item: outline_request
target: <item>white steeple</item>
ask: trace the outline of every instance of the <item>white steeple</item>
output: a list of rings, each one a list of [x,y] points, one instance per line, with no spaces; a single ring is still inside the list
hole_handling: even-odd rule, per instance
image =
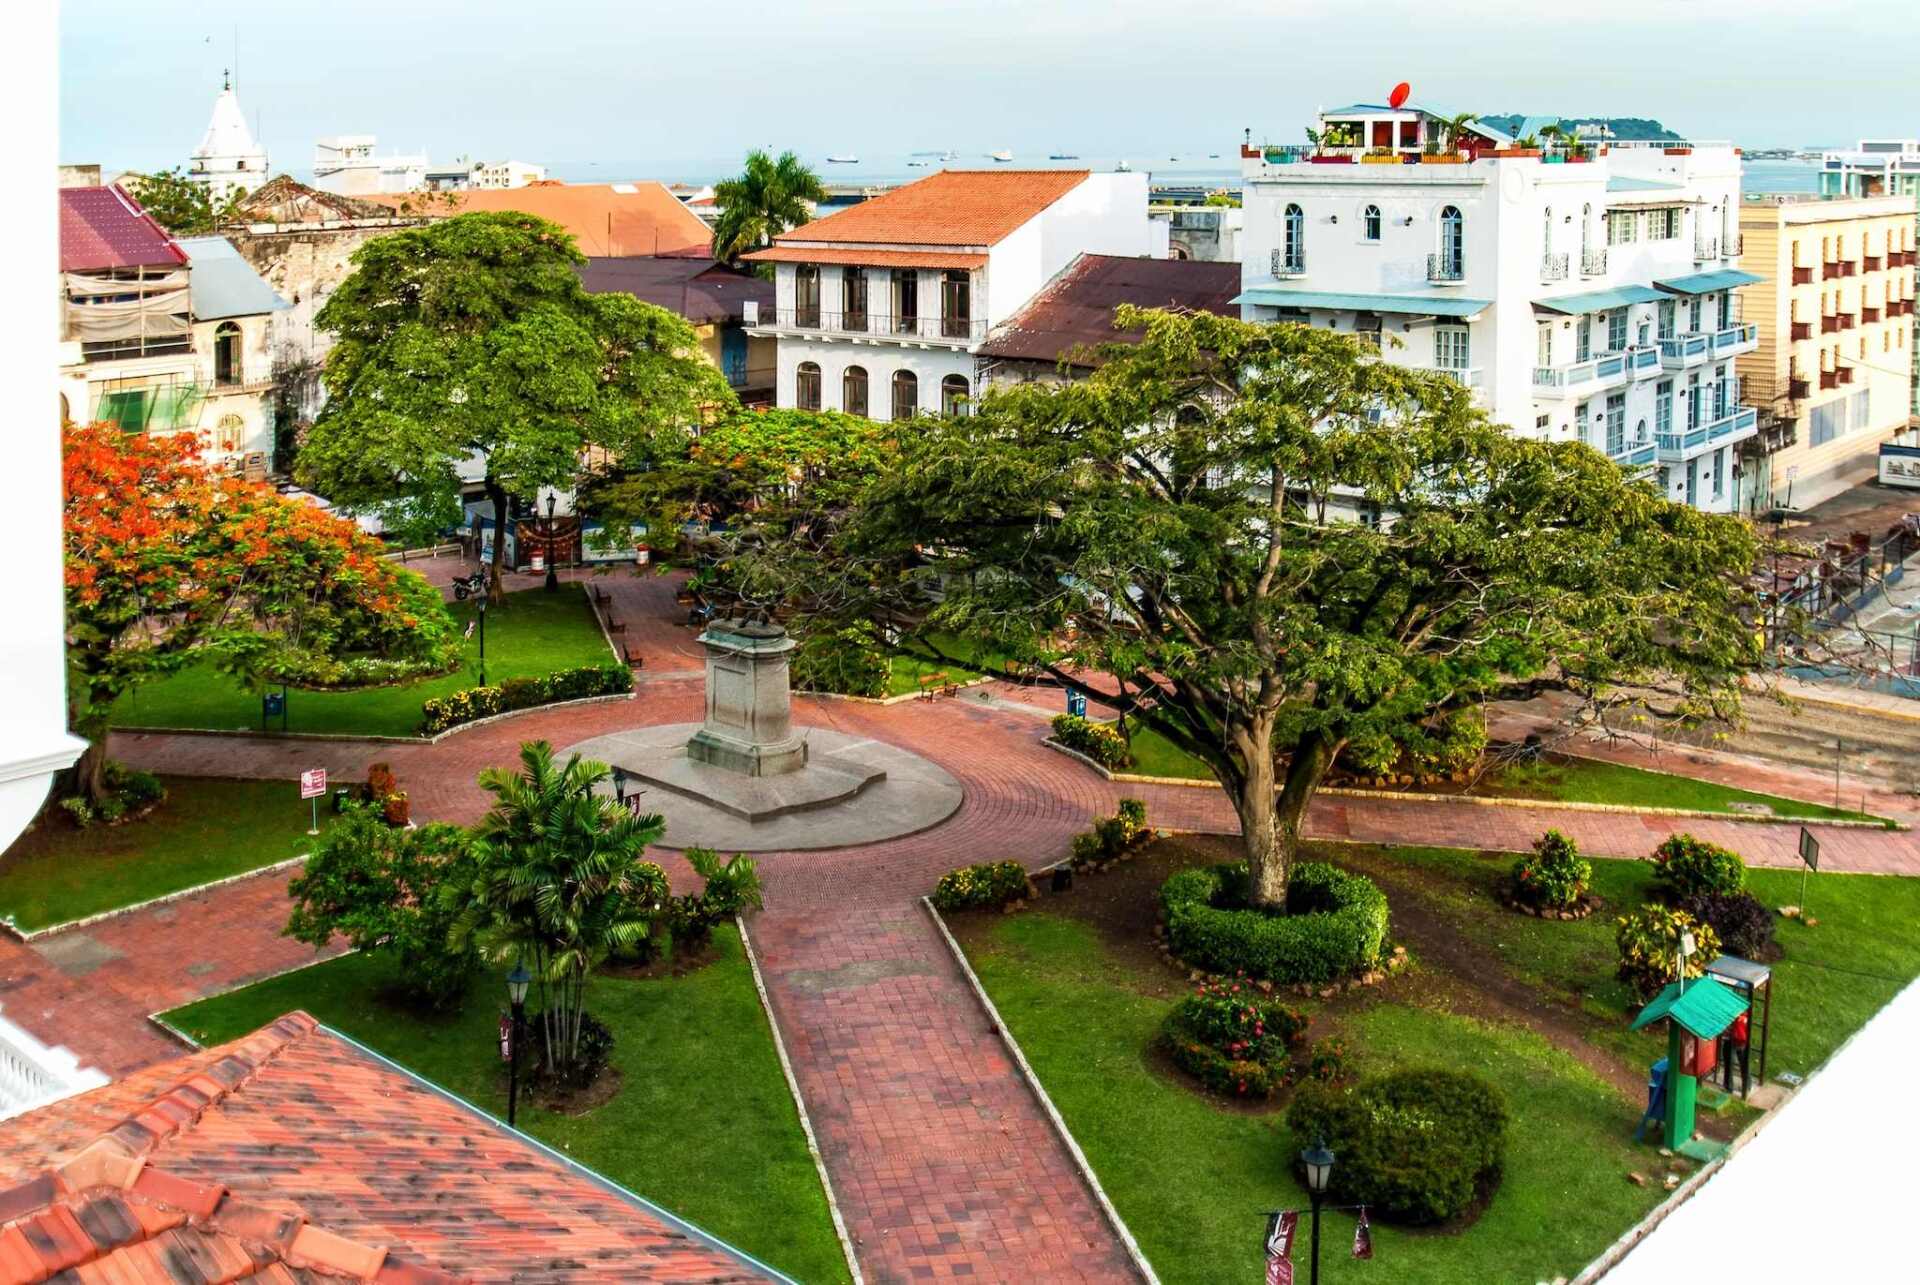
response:
[[[215,101],[209,124],[199,145],[191,155],[189,175],[209,185],[213,200],[218,204],[237,188],[251,190],[260,187],[267,179],[268,159],[265,149],[257,143],[247,125],[230,81],[223,76],[223,88]]]

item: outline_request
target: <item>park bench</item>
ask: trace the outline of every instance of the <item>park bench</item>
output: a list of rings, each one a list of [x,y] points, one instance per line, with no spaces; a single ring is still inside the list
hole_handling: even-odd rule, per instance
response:
[[[591,590],[594,602],[598,605],[604,607],[611,604],[611,594],[604,586],[594,585]]]
[[[941,695],[956,695],[959,686],[953,682],[945,671],[937,671],[922,676],[917,680],[919,689],[919,698],[931,701]]]
[[[625,621],[616,616],[609,614],[606,620],[606,628],[610,635],[625,635],[627,626]]]
[[[645,659],[631,642],[622,642],[622,653],[625,663],[631,668],[642,668]]]

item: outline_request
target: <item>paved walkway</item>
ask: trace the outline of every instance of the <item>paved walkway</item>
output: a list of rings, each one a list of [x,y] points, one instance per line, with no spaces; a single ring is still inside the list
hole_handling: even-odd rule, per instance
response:
[[[775,1011],[865,1270],[876,1283],[930,1279],[1115,1280],[1131,1277],[1129,1264],[917,902],[947,868],[1009,857],[1037,866],[1064,855],[1070,837],[1126,794],[1145,798],[1156,826],[1228,833],[1235,817],[1217,789],[1113,784],[1041,744],[1057,693],[994,683],[949,700],[888,706],[799,698],[795,721],[888,740],[934,760],[964,783],[967,800],[949,821],[917,836],[856,849],[761,855],[767,908],[753,923]],[[137,1021],[141,1015],[311,958],[310,951],[275,936],[283,917],[283,873],[25,947],[0,944],[7,1012],[117,1073],[169,1051]],[[481,767],[511,763],[521,740],[543,737],[562,747],[623,727],[697,719],[702,698],[696,670],[664,659],[633,700],[539,712],[462,732],[433,747],[117,733],[115,757],[159,771],[293,780],[302,768],[324,765],[339,779],[359,779],[374,760],[391,764],[421,819],[472,822],[489,801],[473,780]],[[1567,831],[1592,855],[1636,858],[1679,829],[1734,846],[1756,864],[1793,866],[1798,825],[1323,797],[1308,818],[1314,837],[1507,849],[1524,848],[1549,825]],[[1920,840],[1912,833],[1821,827],[1824,869],[1920,874]],[[1689,773],[1816,799],[1821,785],[1806,775],[1687,750]],[[634,596],[628,617],[667,658],[691,635],[660,616],[669,583],[613,578],[609,588]],[[666,853],[670,876],[686,878],[685,863]]]

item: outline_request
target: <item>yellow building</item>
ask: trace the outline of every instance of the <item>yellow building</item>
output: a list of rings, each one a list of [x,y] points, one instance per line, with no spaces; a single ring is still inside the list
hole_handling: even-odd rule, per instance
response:
[[[1741,472],[1741,507],[1753,513],[1777,506],[1804,509],[1876,474],[1878,445],[1908,427],[1912,380],[1915,277],[1915,196],[1854,197],[1749,194],[1741,204],[1742,267],[1763,280],[1742,290],[1743,320],[1759,327],[1758,347],[1737,359],[1743,402],[1760,408],[1761,431],[1746,443]]]

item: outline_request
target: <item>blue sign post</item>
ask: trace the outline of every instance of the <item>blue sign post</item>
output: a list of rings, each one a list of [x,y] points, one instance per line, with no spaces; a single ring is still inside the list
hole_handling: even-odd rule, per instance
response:
[[[1085,718],[1087,707],[1087,701],[1084,694],[1075,690],[1068,690],[1065,696],[1068,715]]]

